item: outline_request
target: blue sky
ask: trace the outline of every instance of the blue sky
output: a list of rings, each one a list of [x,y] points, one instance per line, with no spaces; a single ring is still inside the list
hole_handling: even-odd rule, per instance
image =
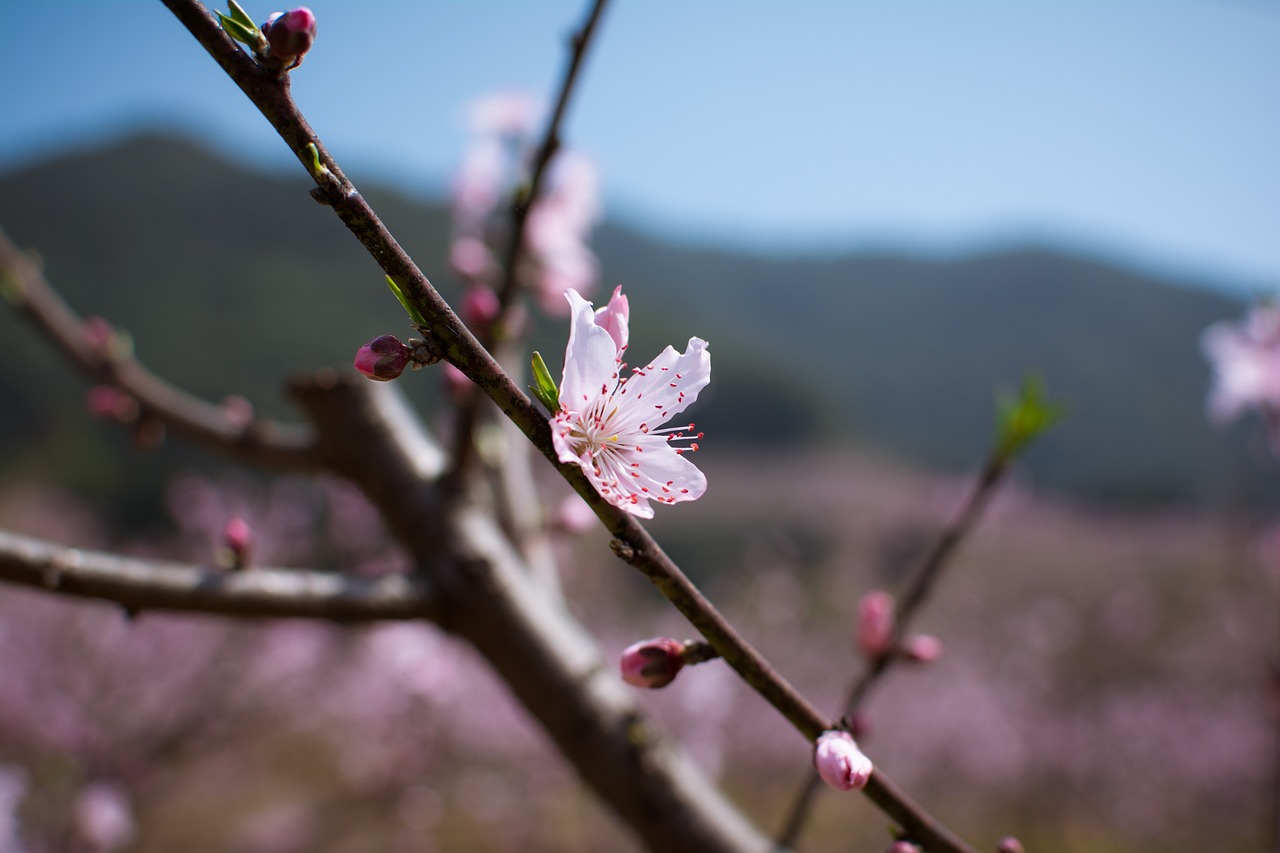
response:
[[[607,213],[669,238],[784,250],[884,245],[959,253],[1008,239],[1048,239],[1244,290],[1280,287],[1280,10],[1271,0],[1009,0],[751,1],[613,0],[569,118],[566,140],[595,159],[603,176]],[[415,193],[440,188],[462,155],[466,102],[501,87],[550,95],[565,58],[564,40],[586,10],[585,0],[363,1],[311,0],[320,22],[317,46],[294,76],[295,95],[318,132],[355,181],[391,181]],[[5,23],[0,29],[0,169],[147,125],[180,127],[254,163],[292,168],[282,143],[157,0],[0,0]],[[248,5],[255,18],[274,10]]]

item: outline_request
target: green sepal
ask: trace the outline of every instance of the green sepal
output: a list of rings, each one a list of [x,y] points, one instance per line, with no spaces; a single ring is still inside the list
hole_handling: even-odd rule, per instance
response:
[[[228,7],[231,13],[231,18],[246,27],[255,30],[259,29],[256,23],[247,13],[235,0],[228,0]]]
[[[1009,461],[1024,450],[1033,440],[1065,417],[1067,411],[1064,402],[1048,399],[1043,379],[1036,374],[1028,374],[1024,379],[1021,389],[1015,393],[1005,392],[997,395],[997,436],[995,453],[1002,463]]]
[[[416,326],[427,326],[426,318],[417,310],[409,300],[404,292],[391,276],[387,275],[386,280],[391,290]]]
[[[227,34],[235,40],[257,50],[264,37],[255,25],[246,26],[239,21],[220,12],[217,12],[222,27]]]
[[[559,390],[539,352],[534,351],[531,358],[532,376],[535,383],[528,387],[535,397],[546,409],[548,413],[553,415],[559,411]]]

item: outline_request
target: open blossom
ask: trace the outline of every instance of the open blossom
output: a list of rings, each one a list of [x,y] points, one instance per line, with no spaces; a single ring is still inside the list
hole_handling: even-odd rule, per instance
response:
[[[814,759],[817,772],[824,782],[837,790],[844,791],[861,789],[867,784],[873,771],[872,762],[859,749],[854,739],[847,731],[832,730],[823,733],[817,740]]]
[[[1221,322],[1208,327],[1202,337],[1202,348],[1212,365],[1215,376],[1208,403],[1210,417],[1221,424],[1232,420],[1248,407],[1280,410],[1280,305],[1260,304],[1252,308],[1242,324]]]
[[[693,424],[661,426],[692,403],[710,380],[710,357],[705,340],[691,338],[683,355],[668,346],[653,362],[623,377],[629,307],[619,286],[607,306],[597,311],[573,289],[565,293],[571,308],[571,326],[559,396],[560,408],[552,420],[552,439],[560,461],[578,463],[598,492],[610,503],[644,519],[654,516],[650,501],[669,504],[698,498],[706,491],[706,476],[683,455],[697,447]],[[675,446],[677,441],[688,441],[686,447]]]

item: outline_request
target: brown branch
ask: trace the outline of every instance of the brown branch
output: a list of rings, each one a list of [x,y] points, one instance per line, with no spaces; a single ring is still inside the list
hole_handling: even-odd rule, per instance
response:
[[[629,562],[641,569],[751,687],[772,704],[807,739],[812,740],[832,725],[749,644],[701,594],[634,517],[609,504],[596,492],[579,468],[558,463],[546,418],[465,326],[352,185],[298,111],[289,94],[288,80],[264,69],[230,39],[198,0],[162,0],[266,117],[317,183],[316,196],[328,203],[386,273],[393,278],[425,321],[424,333],[433,336],[443,355],[482,389],[574,487],[631,555]],[[877,773],[865,790],[870,798],[914,837],[940,851],[971,851],[967,847]],[[312,171],[312,145],[323,169]]]
[[[593,640],[546,585],[542,585],[484,508],[456,497],[450,485],[437,476],[444,460],[438,448],[423,465],[420,448],[431,444],[416,418],[394,418],[397,408],[407,407],[395,386],[330,376],[294,383],[294,396],[315,422],[327,466],[351,479],[374,503],[392,531],[412,555],[418,570],[431,578],[440,602],[436,622],[470,642],[484,655],[581,775],[653,850],[738,853],[767,850],[768,844],[678,748],[665,742],[646,723],[612,667],[604,664]]]
[[[99,351],[86,339],[84,323],[48,284],[35,263],[25,255],[0,230],[0,273],[19,312],[33,322],[75,365],[97,381],[116,386],[131,395],[139,404],[140,418],[157,418],[181,435],[199,443],[227,453],[247,463],[287,470],[314,470],[316,462],[308,429],[261,419],[247,425],[234,421],[225,408],[196,398],[153,374],[133,357],[113,358]]]
[[[257,568],[232,572],[179,563],[125,557],[103,552],[78,549],[0,531],[0,579],[62,595],[111,601],[131,612],[150,610],[194,612],[243,617],[296,617],[346,621],[429,618],[439,613],[437,599],[427,581],[396,576],[371,581],[327,572],[274,568]]]

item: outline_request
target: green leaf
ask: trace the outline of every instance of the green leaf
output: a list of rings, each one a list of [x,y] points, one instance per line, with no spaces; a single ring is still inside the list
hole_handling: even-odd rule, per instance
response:
[[[263,38],[256,25],[246,26],[233,18],[218,12],[219,20],[225,32],[235,40],[247,45],[252,48],[256,48]]]
[[[1034,439],[1061,420],[1066,414],[1066,406],[1060,401],[1048,399],[1042,378],[1034,374],[1028,374],[1024,380],[1020,391],[1016,393],[1000,393],[997,398],[997,436],[995,453],[1001,462],[1007,462],[1023,451]]]
[[[391,276],[387,275],[386,280],[390,288],[415,325],[423,326],[427,325],[426,319],[411,303],[404,292]]]
[[[259,29],[257,24],[235,0],[228,0],[228,7],[231,13],[231,18],[246,27],[255,30]]]
[[[539,352],[535,351],[532,355],[531,363],[534,382],[529,388],[533,395],[546,409],[548,413],[553,414],[559,411],[560,406],[558,400],[559,392],[556,384]]]

